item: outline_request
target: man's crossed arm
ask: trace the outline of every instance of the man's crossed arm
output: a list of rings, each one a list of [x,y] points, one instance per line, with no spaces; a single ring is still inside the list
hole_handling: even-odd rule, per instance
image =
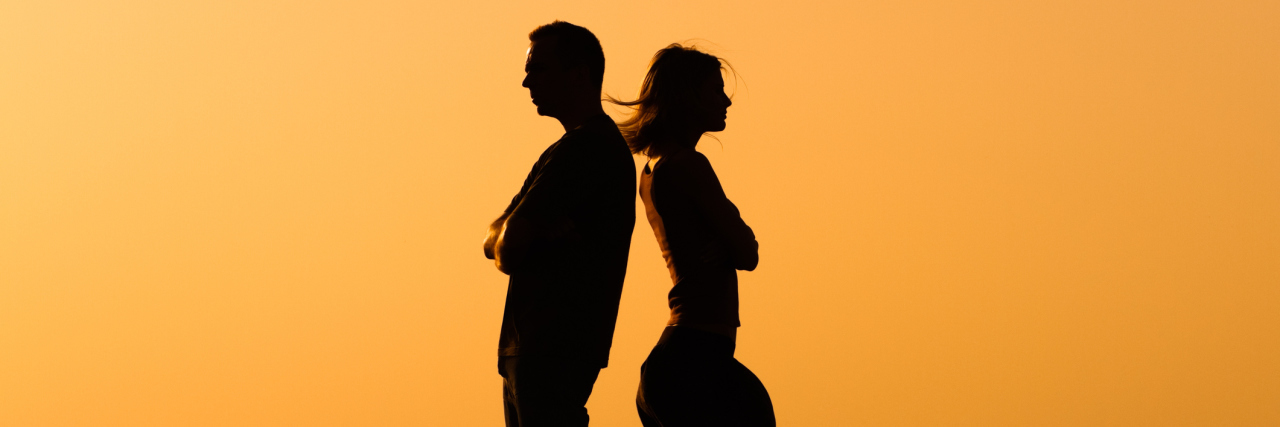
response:
[[[505,213],[490,225],[483,247],[486,258],[495,260],[496,267],[504,273],[510,275],[514,271],[522,269],[527,260],[532,242],[537,238],[548,240],[580,240],[581,236],[577,232],[572,222],[566,218],[551,222],[531,220],[517,213]]]

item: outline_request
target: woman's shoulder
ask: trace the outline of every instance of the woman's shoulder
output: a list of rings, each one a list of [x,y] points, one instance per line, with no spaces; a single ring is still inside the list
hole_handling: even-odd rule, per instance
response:
[[[684,169],[709,169],[710,165],[709,161],[705,155],[693,149],[684,148],[664,155],[660,162],[663,168]]]

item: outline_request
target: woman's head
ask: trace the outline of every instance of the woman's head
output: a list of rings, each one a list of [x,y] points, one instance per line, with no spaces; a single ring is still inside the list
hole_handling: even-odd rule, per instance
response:
[[[659,156],[678,148],[679,141],[687,140],[686,136],[724,130],[730,98],[725,95],[722,71],[731,69],[725,61],[712,55],[673,43],[655,54],[636,101],[625,102],[609,97],[610,102],[634,108],[634,114],[619,125],[633,152],[654,157]]]

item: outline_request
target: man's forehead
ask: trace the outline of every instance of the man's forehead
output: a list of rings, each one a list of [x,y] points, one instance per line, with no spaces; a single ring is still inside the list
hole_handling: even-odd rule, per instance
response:
[[[556,39],[553,37],[548,37],[531,42],[529,47],[526,52],[526,61],[531,62],[536,59],[539,62],[546,61],[547,58],[557,46]]]

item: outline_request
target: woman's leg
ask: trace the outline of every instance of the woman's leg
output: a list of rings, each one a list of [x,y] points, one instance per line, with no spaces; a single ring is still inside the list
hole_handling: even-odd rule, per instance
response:
[[[657,419],[646,398],[653,398],[645,395],[649,394],[652,386],[646,387],[646,377],[650,360],[655,359],[655,355],[658,351],[658,347],[656,346],[641,367],[640,383],[637,391],[636,404],[638,414],[644,427],[662,427],[662,425]],[[650,378],[649,382],[654,381]],[[662,344],[660,340],[659,346]]]
[[[706,344],[700,335],[707,333],[699,331],[689,332],[688,328],[668,327],[642,367],[641,382],[637,397],[637,407],[641,414],[642,423],[647,427],[697,427],[723,425],[714,421],[717,413],[716,378],[713,360],[703,348]]]
[[[732,396],[726,412],[731,414],[730,419],[736,420],[728,425],[743,426],[776,427],[776,421],[771,400],[765,387],[756,375],[735,359],[731,359],[725,381],[725,392]]]

